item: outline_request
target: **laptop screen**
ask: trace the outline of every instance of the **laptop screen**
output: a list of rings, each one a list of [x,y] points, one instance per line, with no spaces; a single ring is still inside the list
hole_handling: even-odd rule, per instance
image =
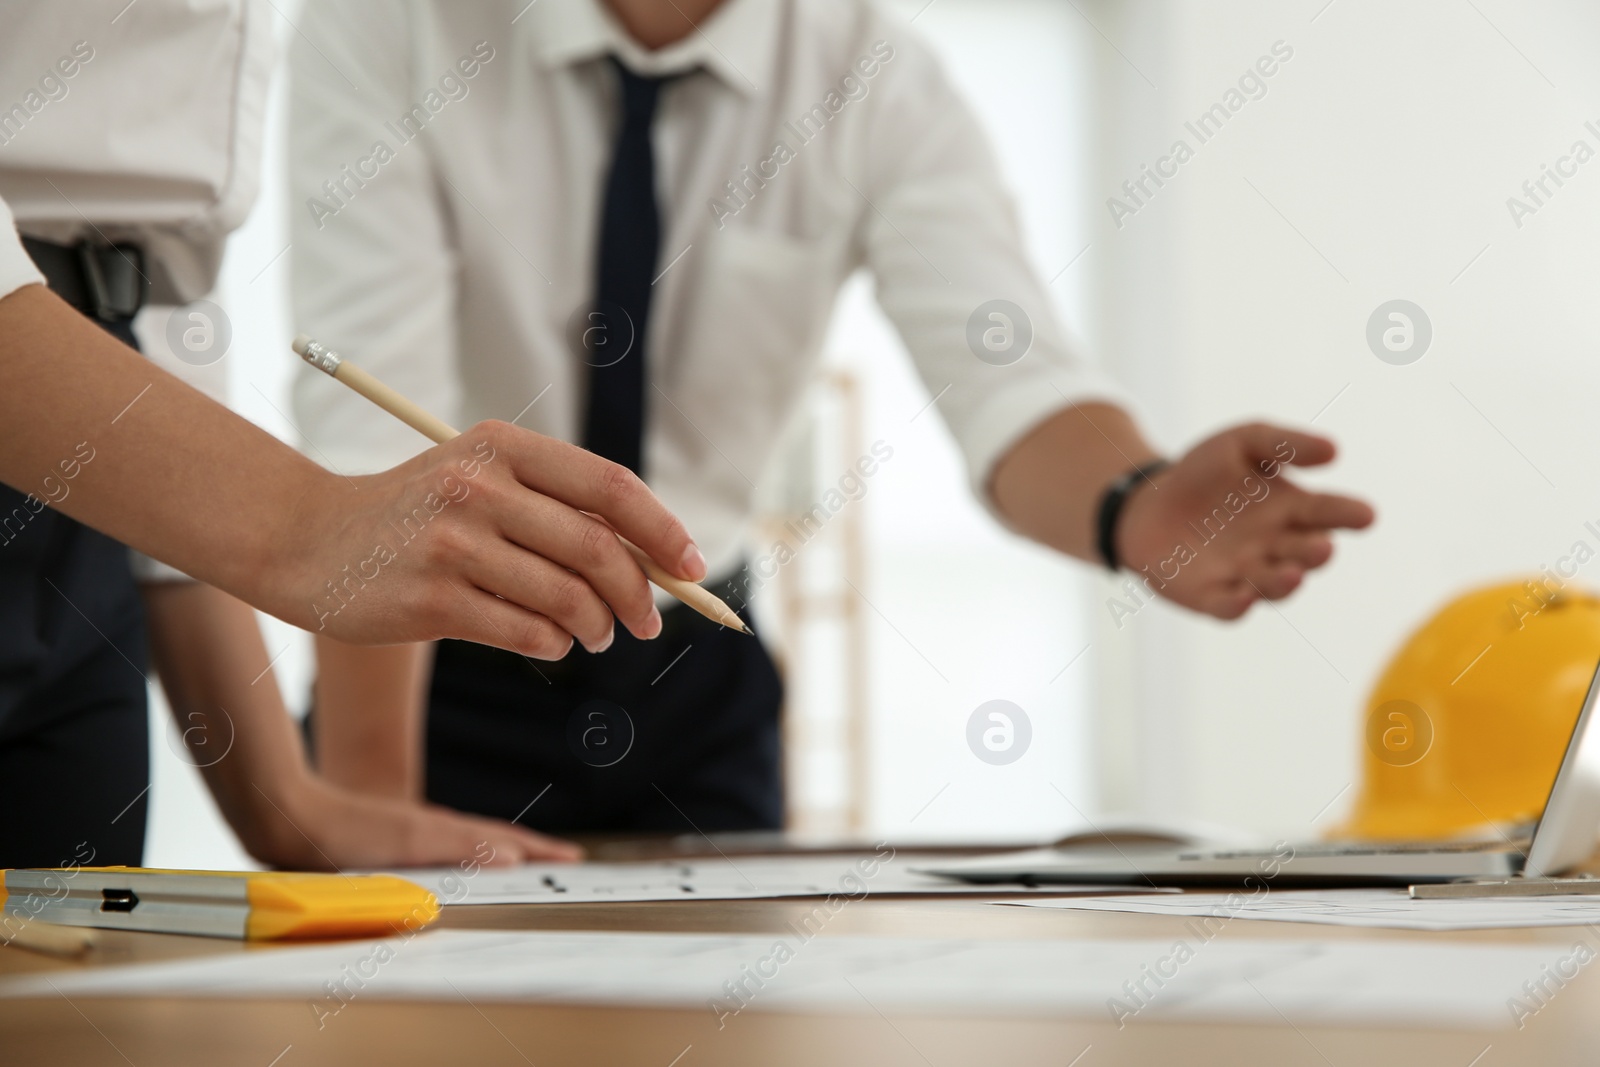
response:
[[[1523,873],[1532,877],[1548,876],[1589,858],[1594,850],[1597,831],[1600,827],[1600,732],[1588,729],[1600,691],[1600,665],[1597,665],[1560,767],[1555,777],[1546,805],[1536,826]]]

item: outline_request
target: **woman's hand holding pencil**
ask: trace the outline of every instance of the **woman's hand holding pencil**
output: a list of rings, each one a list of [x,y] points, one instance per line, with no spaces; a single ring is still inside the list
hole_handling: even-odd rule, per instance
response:
[[[415,609],[415,641],[472,631],[471,639],[546,660],[561,658],[575,639],[592,653],[608,648],[613,638],[613,614],[635,637],[657,637],[662,625],[646,577],[708,617],[741,631],[746,629],[733,611],[697,583],[707,575],[704,559],[682,525],[633,472],[573,445],[503,423],[484,422],[461,434],[317,342],[301,336],[294,348],[308,361],[441,444],[387,473],[351,482],[396,494],[395,514],[386,528],[373,529],[374,554],[330,573],[311,628],[342,638],[365,612]],[[368,591],[391,582],[383,597],[370,597]],[[307,509],[307,515],[332,513],[326,506]]]

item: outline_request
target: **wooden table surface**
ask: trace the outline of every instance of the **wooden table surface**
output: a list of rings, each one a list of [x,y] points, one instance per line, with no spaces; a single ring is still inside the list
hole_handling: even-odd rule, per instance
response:
[[[814,1064],[928,1067],[963,1064],[1099,1067],[1110,1064],[1430,1065],[1466,1067],[1593,1062],[1600,1054],[1600,980],[1585,969],[1519,1032],[1505,1015],[1500,1029],[1453,1033],[1388,1026],[1342,1028],[1265,1024],[1183,1024],[1131,1021],[1120,1031],[1104,1016],[1076,1019],[762,1013],[757,1005],[730,1019],[722,1030],[708,1008],[681,1010],[355,999],[321,1027],[305,999],[88,998],[79,996],[0,1001],[0,1066],[103,1064],[280,1067],[359,1064],[634,1065],[641,1067]],[[998,907],[974,899],[869,897],[842,909],[820,935],[1016,938],[1176,938],[1185,932],[1176,917]],[[447,908],[441,926],[478,929],[780,933],[816,905],[812,900],[467,906]],[[1443,940],[1464,944],[1550,944],[1553,959],[1570,951],[1577,931],[1553,928],[1437,933],[1241,921],[1229,923],[1225,937],[1302,940]],[[70,963],[15,949],[0,949],[0,976],[245,951],[238,942],[104,930],[91,962]]]

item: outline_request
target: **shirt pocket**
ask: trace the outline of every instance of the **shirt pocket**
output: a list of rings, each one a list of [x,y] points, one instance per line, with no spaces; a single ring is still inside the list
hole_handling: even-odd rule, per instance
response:
[[[711,234],[682,322],[681,343],[673,345],[676,357],[662,375],[669,398],[692,424],[730,458],[747,478],[755,479],[814,370],[845,269],[842,243],[736,227]]]

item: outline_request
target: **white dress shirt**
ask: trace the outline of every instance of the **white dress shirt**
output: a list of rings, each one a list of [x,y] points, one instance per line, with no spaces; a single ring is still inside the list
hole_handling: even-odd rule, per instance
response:
[[[213,287],[227,235],[243,221],[258,192],[263,113],[274,51],[264,0],[80,0],[46,3],[13,1],[0,8],[0,298],[43,279],[21,244],[17,232],[66,244],[82,239],[133,242],[143,247],[153,303],[176,304],[198,299]],[[179,580],[183,574],[139,553],[132,553],[134,571],[141,580]]]
[[[738,561],[756,481],[815,368],[832,306],[845,278],[864,265],[965,456],[980,496],[996,461],[1029,430],[1070,401],[1121,396],[1072,354],[1041,282],[1025,259],[1014,213],[983,132],[912,28],[865,0],[728,0],[691,35],[653,54],[636,45],[596,0],[478,2],[310,0],[291,52],[291,161],[293,289],[298,325],[458,426],[498,417],[571,441],[581,432],[588,369],[569,342],[569,323],[592,300],[602,187],[616,127],[616,79],[603,58],[612,53],[641,74],[685,73],[663,89],[653,132],[664,231],[649,326],[645,477],[704,549],[714,576]],[[424,439],[309,367],[295,385],[295,412],[312,454],[347,473],[380,470],[422,450]],[[1032,347],[1021,361],[1002,367],[978,358],[968,343],[969,318],[996,297],[1023,307],[1033,326]]]
[[[213,285],[227,234],[244,219],[258,191],[262,114],[272,63],[271,10],[260,0],[79,0],[45,3],[14,0],[0,7],[0,194],[21,233],[65,243],[85,237],[137,242],[145,249],[154,303],[184,303],[204,295]],[[0,231],[0,294],[17,288],[22,253],[8,217]]]
[[[42,284],[43,278],[22,246],[10,212],[4,201],[0,199],[0,299],[27,284]]]

